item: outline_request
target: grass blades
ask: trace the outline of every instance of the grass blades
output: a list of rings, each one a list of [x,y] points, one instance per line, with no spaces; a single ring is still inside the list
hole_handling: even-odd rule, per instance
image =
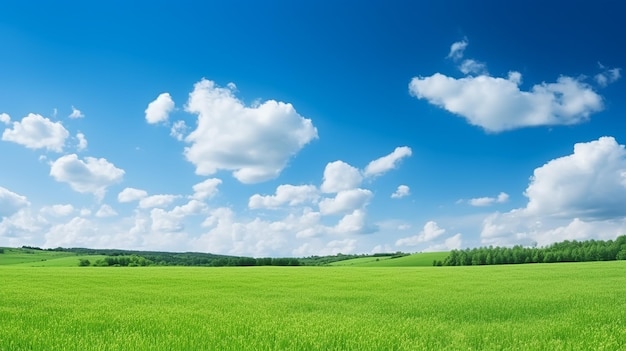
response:
[[[584,263],[519,265],[511,266],[382,268],[318,267],[185,268],[169,267],[113,268],[83,267],[59,268],[0,267],[2,282],[0,289],[0,350],[364,350],[435,350],[448,349],[479,350],[617,350],[626,349],[626,261]]]

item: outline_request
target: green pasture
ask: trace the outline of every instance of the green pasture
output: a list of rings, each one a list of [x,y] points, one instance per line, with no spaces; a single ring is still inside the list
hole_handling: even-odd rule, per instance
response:
[[[386,256],[376,257],[368,256],[366,257],[361,257],[333,262],[328,265],[333,266],[360,266],[368,263],[375,262],[379,262],[385,260],[387,260],[391,258],[391,256]]]
[[[43,261],[27,262],[16,264],[13,266],[39,267],[71,267],[78,266],[80,259],[85,259],[89,260],[92,265],[96,260],[105,258],[105,255],[75,255],[51,259]]]
[[[336,262],[329,264],[335,266],[349,266],[372,267],[402,267],[433,266],[433,260],[439,260],[443,261],[445,257],[450,253],[446,252],[430,252],[428,253],[418,253],[406,256],[395,258],[391,258],[390,256],[378,257],[363,257],[341,261]]]
[[[332,350],[626,350],[626,261],[606,262],[454,267],[235,267],[230,268],[164,267],[107,268],[97,267],[34,267],[0,266],[0,350]]]
[[[43,262],[56,259],[68,257],[77,257],[76,254],[69,252],[62,252],[52,251],[36,250],[16,248],[1,248],[5,252],[0,254],[0,265],[10,265],[37,262]],[[76,260],[76,265],[78,265],[78,260]]]

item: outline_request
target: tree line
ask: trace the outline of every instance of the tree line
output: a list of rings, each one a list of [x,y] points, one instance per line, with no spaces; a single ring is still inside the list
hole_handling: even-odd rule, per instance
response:
[[[511,247],[483,247],[460,250],[452,250],[444,260],[435,260],[432,265],[439,266],[495,265],[503,264],[542,263],[599,261],[626,260],[626,235],[622,235],[613,240],[601,241],[603,240],[571,241],[567,240],[544,247],[525,247],[518,245]]]
[[[152,255],[142,256],[133,254],[131,255],[123,255],[107,256],[92,262],[87,258],[83,258],[79,259],[79,266],[118,267],[160,266],[205,266],[214,267],[237,266],[299,266],[301,264],[297,258],[262,258],[240,257],[223,257],[211,259],[198,259],[186,260],[178,258],[171,259],[177,255]]]

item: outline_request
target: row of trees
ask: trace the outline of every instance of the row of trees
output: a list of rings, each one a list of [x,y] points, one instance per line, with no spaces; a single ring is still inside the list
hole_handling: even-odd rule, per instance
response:
[[[213,267],[232,266],[297,266],[301,265],[298,259],[294,258],[262,258],[240,257],[222,257],[211,259],[187,261],[181,260],[155,260],[142,256],[141,255],[125,255],[107,256],[92,263],[86,258],[79,259],[79,266],[96,266],[105,267],[109,266],[120,267],[156,266],[209,266]]]
[[[523,247],[519,245],[511,247],[484,247],[461,250],[452,250],[449,255],[442,261],[434,261],[432,265],[443,266],[483,265],[506,264],[537,263],[570,262],[626,260],[626,234],[613,240],[565,241],[545,247]]]

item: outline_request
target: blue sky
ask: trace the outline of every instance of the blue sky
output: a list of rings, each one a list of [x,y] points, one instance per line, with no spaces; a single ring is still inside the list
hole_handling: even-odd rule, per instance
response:
[[[626,232],[626,108],[623,78],[625,29],[620,24],[626,6],[616,1],[576,2],[565,8],[559,1],[483,2],[479,5],[461,1],[375,3],[370,1],[310,2],[141,2],[133,4],[115,1],[103,3],[67,2],[32,4],[0,4],[0,135],[0,246],[24,245],[194,251],[257,256],[305,256],[319,254],[444,250],[485,245],[546,244],[567,239],[610,239]]]

